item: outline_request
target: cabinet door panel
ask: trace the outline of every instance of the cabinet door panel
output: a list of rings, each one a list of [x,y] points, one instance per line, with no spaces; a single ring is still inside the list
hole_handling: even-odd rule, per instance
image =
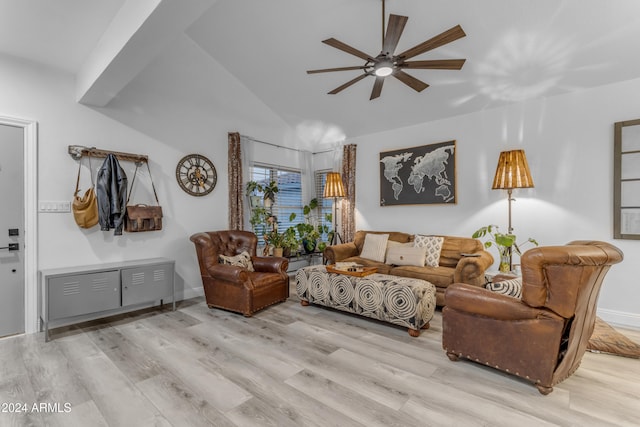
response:
[[[119,270],[108,271],[55,277],[49,279],[49,293],[48,306],[50,319],[57,319],[118,308],[120,304],[121,295],[120,291]]]
[[[122,282],[122,302],[123,306],[158,300],[168,297],[173,295],[174,265],[171,262],[166,264],[162,264],[129,268],[121,270]]]

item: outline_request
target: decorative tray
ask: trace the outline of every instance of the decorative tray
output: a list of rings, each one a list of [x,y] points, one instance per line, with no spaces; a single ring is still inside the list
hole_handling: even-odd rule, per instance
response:
[[[377,272],[377,267],[352,267],[356,269],[351,271],[342,269],[336,269],[334,264],[326,265],[326,270],[331,273],[347,275],[357,277],[364,277],[373,274]]]

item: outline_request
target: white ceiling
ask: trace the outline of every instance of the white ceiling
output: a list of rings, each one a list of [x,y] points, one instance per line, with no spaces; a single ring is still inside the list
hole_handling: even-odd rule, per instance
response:
[[[462,71],[414,70],[408,72],[429,84],[429,88],[419,94],[392,77],[387,79],[379,99],[368,101],[374,78],[368,77],[336,95],[325,94],[358,75],[359,71],[350,71],[307,75],[305,70],[364,64],[363,60],[323,44],[321,40],[332,37],[375,56],[381,48],[381,0],[209,0],[210,7],[186,29],[185,33],[207,54],[229,71],[264,103],[293,127],[315,125],[341,129],[351,137],[468,113],[533,98],[544,97],[640,77],[640,58],[638,44],[640,37],[640,0],[386,0],[386,12],[410,17],[396,51],[405,50],[460,23],[468,36],[413,59],[468,59]],[[77,72],[125,0],[0,0],[0,51]]]

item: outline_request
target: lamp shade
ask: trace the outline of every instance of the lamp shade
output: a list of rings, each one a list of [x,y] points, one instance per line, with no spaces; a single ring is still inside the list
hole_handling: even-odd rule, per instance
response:
[[[511,151],[502,151],[500,155],[493,183],[492,188],[493,189],[533,188],[534,186],[524,150],[513,150]]]
[[[328,172],[326,178],[323,197],[326,198],[341,197],[345,197],[345,192],[344,187],[340,173],[336,172]]]

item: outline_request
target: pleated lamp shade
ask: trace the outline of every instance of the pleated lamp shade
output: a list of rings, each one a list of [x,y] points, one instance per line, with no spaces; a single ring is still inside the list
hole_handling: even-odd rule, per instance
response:
[[[326,178],[323,197],[326,198],[345,197],[345,192],[344,187],[340,173],[336,172],[328,172]]]
[[[501,152],[498,163],[492,187],[492,189],[534,188],[534,184],[531,175],[524,150],[514,150]]]

